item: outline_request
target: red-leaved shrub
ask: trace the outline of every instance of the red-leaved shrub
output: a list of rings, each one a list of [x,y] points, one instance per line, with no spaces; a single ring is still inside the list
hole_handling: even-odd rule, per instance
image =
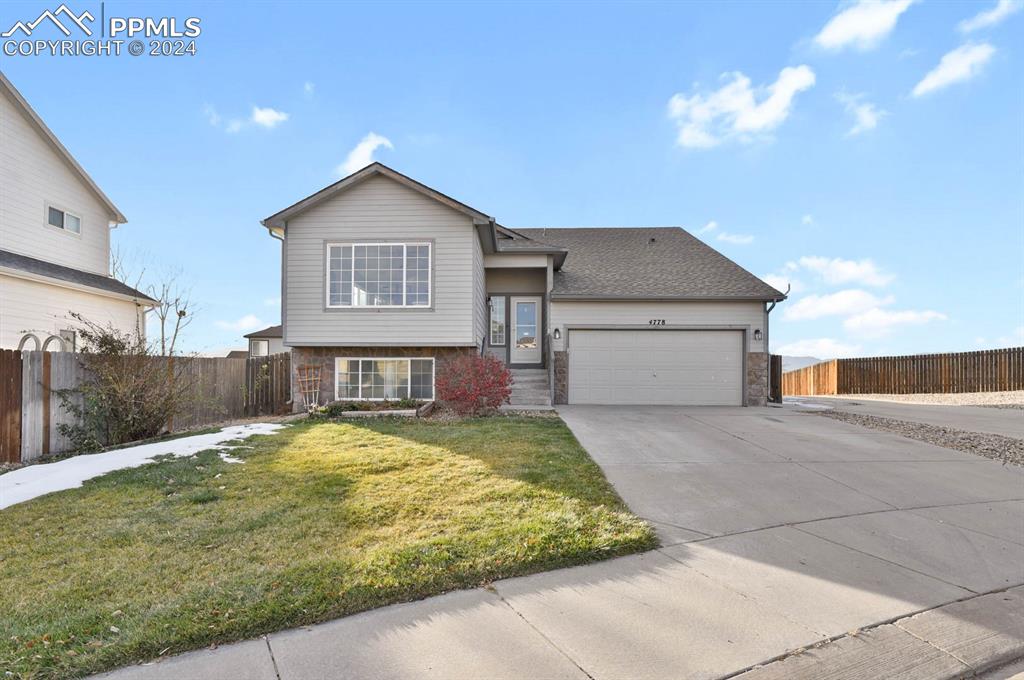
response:
[[[512,377],[510,371],[503,362],[490,355],[482,356],[473,354],[460,356],[450,362],[441,370],[436,378],[437,397],[460,415],[476,415],[496,409],[510,398]]]

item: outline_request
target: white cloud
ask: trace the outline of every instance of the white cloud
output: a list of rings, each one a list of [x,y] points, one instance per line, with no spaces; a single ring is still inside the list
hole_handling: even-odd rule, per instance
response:
[[[755,135],[768,133],[785,121],[789,114],[796,94],[813,86],[815,82],[815,74],[807,65],[783,68],[775,82],[765,87],[752,88],[750,78],[739,72],[722,74],[724,83],[721,88],[708,94],[695,93],[688,97],[681,93],[674,94],[669,102],[669,116],[678,126],[677,144],[689,148],[711,148],[724,140],[734,138],[747,142],[752,141]]]
[[[276,127],[280,123],[288,120],[289,114],[269,107],[263,108],[257,106],[253,106],[250,121],[256,124],[269,129]]]
[[[1009,335],[1004,336],[1000,336],[995,339],[995,347],[999,348],[1006,347],[1013,347],[1024,346],[1024,325],[1016,327]]]
[[[736,234],[725,232],[720,232],[717,236],[717,240],[737,245],[746,245],[752,243],[755,237],[753,235],[741,234]]]
[[[958,29],[962,32],[967,33],[993,26],[1001,22],[1014,13],[1020,10],[1024,7],[1024,1],[1020,0],[998,0],[996,6],[988,10],[983,11],[971,18],[961,21],[958,25]]]
[[[909,8],[914,0],[859,0],[832,17],[829,21],[815,37],[814,42],[820,47],[831,50],[838,50],[848,47],[853,47],[860,50],[866,50],[876,47],[894,28],[901,14]]]
[[[831,338],[817,338],[815,339],[806,339],[786,344],[777,348],[774,353],[791,356],[811,356],[822,359],[841,358],[855,356],[861,352],[861,346],[853,344],[845,344]]]
[[[394,149],[393,145],[386,137],[370,132],[350,151],[344,162],[335,169],[336,175],[343,176],[351,174],[374,162],[373,154],[379,148]]]
[[[844,320],[843,325],[847,331],[870,337],[880,337],[886,335],[898,326],[915,325],[922,325],[932,321],[939,321],[947,319],[946,315],[932,310],[919,311],[915,310],[887,311],[877,308],[873,308]]]
[[[805,214],[801,219],[801,223],[804,225],[809,226],[814,223],[814,217],[810,214]]]
[[[244,121],[234,119],[229,121],[226,127],[226,132],[231,133],[237,133],[242,129],[244,125]]]
[[[845,92],[840,92],[835,95],[837,100],[842,103],[847,113],[851,114],[854,119],[854,125],[847,131],[847,136],[853,136],[876,128],[880,119],[889,113],[878,108],[872,103],[864,100],[864,94],[849,94]]]
[[[816,256],[808,257],[799,258],[799,266],[807,270],[817,273],[829,285],[839,285],[854,283],[876,287],[884,286],[891,282],[895,276],[881,272],[871,259],[864,259],[857,261]],[[788,263],[787,266],[795,263]]]
[[[714,231],[719,227],[716,221],[712,220],[703,226],[697,233],[702,234]]]
[[[210,125],[215,127],[219,125],[221,121],[221,117],[212,105],[206,104],[203,109],[203,114],[207,119]]]
[[[924,76],[922,80],[913,88],[912,95],[918,97],[956,83],[966,81],[978,75],[996,51],[994,47],[986,43],[978,44],[968,43],[949,52],[942,57],[938,65]]]
[[[279,307],[281,304],[281,296],[275,296],[273,297],[269,297],[264,300],[264,305],[270,307]]]
[[[784,317],[789,320],[799,320],[814,319],[826,316],[847,315],[857,314],[884,305],[890,304],[895,300],[890,296],[881,299],[866,291],[858,289],[849,289],[830,294],[820,295],[814,294],[806,296],[785,307]]]
[[[303,87],[304,95],[311,96],[315,93],[315,85],[313,82],[305,81]]]
[[[796,292],[800,283],[784,275],[776,274],[768,274],[761,277],[764,282],[783,293],[790,287],[790,292]]]
[[[267,325],[261,320],[253,314],[248,314],[234,321],[219,320],[215,322],[216,326],[222,329],[240,332],[243,331],[249,331],[258,329]]]

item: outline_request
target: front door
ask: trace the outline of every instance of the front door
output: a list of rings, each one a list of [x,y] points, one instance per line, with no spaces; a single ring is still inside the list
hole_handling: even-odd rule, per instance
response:
[[[510,351],[510,364],[540,364],[542,360],[542,339],[541,335],[542,325],[541,315],[542,305],[542,297],[512,297],[510,300],[512,345]]]

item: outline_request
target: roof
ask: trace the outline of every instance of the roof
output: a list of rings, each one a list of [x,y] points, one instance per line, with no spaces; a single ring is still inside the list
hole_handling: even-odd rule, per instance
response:
[[[231,350],[227,353],[226,358],[234,359],[239,358],[248,358],[249,354],[248,350]]]
[[[279,338],[283,337],[282,329],[282,325],[274,325],[261,330],[244,335],[245,338]]]
[[[112,277],[84,271],[0,249],[0,268],[5,268],[94,289],[108,293],[133,298],[143,303],[156,303],[156,300]]]
[[[475,222],[494,223],[494,218],[429,187],[379,162],[374,162],[369,165],[314,193],[284,209],[262,220],[261,224],[269,229],[283,227],[285,221],[298,214],[374,176],[383,176],[393,180],[472,218]]]
[[[127,219],[78,163],[57,137],[48,127],[4,74],[0,71],[0,90],[25,116],[41,135],[70,168],[107,208],[116,223],[121,224],[126,223]]]
[[[720,300],[724,299],[783,300],[785,295],[679,227],[638,228],[517,228],[515,232],[535,242],[567,249],[569,254],[560,270],[554,273],[552,299],[651,299]]]

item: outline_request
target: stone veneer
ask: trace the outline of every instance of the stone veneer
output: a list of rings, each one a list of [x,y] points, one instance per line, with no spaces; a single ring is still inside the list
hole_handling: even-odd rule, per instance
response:
[[[767,402],[768,376],[768,354],[763,352],[752,352],[747,354],[746,389],[746,406],[765,406]],[[568,353],[564,351],[554,351],[553,355],[554,359],[554,394],[555,404],[566,404],[568,397]]]
[[[568,353],[565,351],[553,351],[554,395],[554,404],[567,404],[568,394]]]
[[[300,366],[321,365],[320,386],[320,405],[329,403],[335,399],[335,359],[339,357],[364,358],[384,357],[395,358],[435,358],[435,375],[440,372],[447,362],[456,357],[465,354],[476,354],[476,349],[471,347],[291,347],[291,364],[292,368],[291,387],[294,412],[300,412],[305,409],[298,379],[298,370]]]
[[[764,352],[751,352],[747,354],[746,389],[746,406],[766,406],[768,389],[768,354]]]

